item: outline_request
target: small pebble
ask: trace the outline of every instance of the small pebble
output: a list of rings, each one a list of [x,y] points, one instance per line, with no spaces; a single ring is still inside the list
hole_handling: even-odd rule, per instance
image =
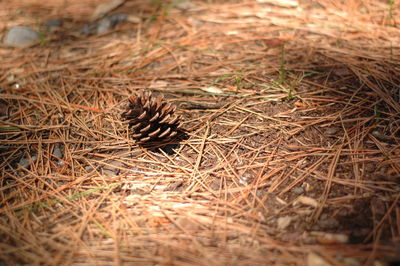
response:
[[[365,166],[365,172],[370,173],[374,172],[376,168],[376,167],[375,163],[366,163]]]
[[[25,167],[30,163],[30,159],[28,158],[21,158],[18,164],[19,166],[24,167]]]
[[[338,131],[338,129],[334,127],[329,127],[325,129],[324,133],[327,135],[333,135],[337,133]]]
[[[24,167],[24,168],[30,165],[31,163],[36,161],[37,159],[37,155],[32,156],[31,158],[27,157],[21,158],[18,164],[20,167]]]
[[[95,26],[94,24],[86,24],[82,27],[81,32],[83,35],[87,35],[92,34],[90,33],[94,30]]]
[[[244,185],[248,185],[249,183],[249,177],[245,175],[243,175],[239,180],[239,184]]]
[[[102,174],[108,177],[116,176],[117,174],[116,172],[111,170],[105,169],[103,169]]]
[[[322,229],[334,229],[338,227],[339,227],[339,222],[335,219],[331,217],[332,218],[329,218],[322,220],[319,221],[318,224]]]
[[[216,179],[212,181],[210,185],[210,186],[213,190],[217,191],[221,189],[221,184],[223,188],[223,186],[222,181],[218,179]]]
[[[294,187],[292,190],[293,193],[298,194],[303,194],[304,192],[304,188],[302,187]]]
[[[98,35],[103,34],[107,32],[113,28],[111,20],[108,18],[103,18],[98,22],[96,32]]]
[[[105,33],[111,30],[119,24],[127,21],[129,18],[126,14],[118,13],[103,18],[96,22],[89,24],[84,25],[81,30],[81,33],[85,35],[96,34],[100,35]]]
[[[58,27],[62,27],[63,23],[61,20],[55,19],[49,19],[51,20],[47,20],[44,25],[45,25],[47,29]]]
[[[53,151],[53,155],[59,159],[62,159],[63,158],[63,154],[60,147],[60,144],[56,144],[54,147]]]
[[[114,14],[109,17],[109,19],[111,22],[112,27],[114,27],[120,23],[122,23],[126,21],[127,21],[128,17],[126,14],[120,13],[116,13],[118,14]]]
[[[31,46],[39,41],[39,33],[34,30],[27,27],[19,26],[15,26],[10,29],[6,35],[4,39],[4,43],[11,46],[15,47],[19,47],[19,48]]]
[[[113,160],[110,160],[106,161],[107,165],[104,165],[103,169],[105,170],[109,170],[115,173],[115,174],[119,174],[122,169],[126,169],[126,167],[124,163],[117,161]]]

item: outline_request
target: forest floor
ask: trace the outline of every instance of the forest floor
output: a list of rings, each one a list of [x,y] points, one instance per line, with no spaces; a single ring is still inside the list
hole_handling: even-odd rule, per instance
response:
[[[117,9],[103,10],[106,15],[121,13],[128,15],[126,20],[99,34],[82,33],[83,27],[89,24],[101,1],[61,0],[44,1],[24,0],[2,0],[0,4],[0,35],[4,36],[11,26],[22,25],[40,31],[40,43],[23,49],[0,45],[0,265],[134,265],[398,265],[400,258],[400,47],[400,5],[390,1],[333,0],[151,1],[121,1]],[[147,149],[137,145],[127,132],[127,126],[120,118],[129,96],[143,90],[164,94],[168,101],[176,105],[188,137],[174,140],[173,149]],[[52,18],[64,23],[52,31],[42,26]]]

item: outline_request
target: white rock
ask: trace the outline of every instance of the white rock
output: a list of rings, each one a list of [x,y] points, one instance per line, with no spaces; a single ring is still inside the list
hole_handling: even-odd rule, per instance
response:
[[[27,47],[32,45],[38,42],[39,40],[39,33],[27,27],[19,26],[15,26],[10,29],[6,35],[4,39],[4,43],[11,46],[16,47]]]

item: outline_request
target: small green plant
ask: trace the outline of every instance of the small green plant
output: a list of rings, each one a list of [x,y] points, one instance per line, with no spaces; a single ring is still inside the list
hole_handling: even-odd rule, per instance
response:
[[[244,87],[243,85],[244,81],[251,83],[253,85],[257,85],[247,80],[245,80],[245,73],[251,70],[251,66],[248,67],[246,67],[235,74],[235,83],[237,90],[237,91],[243,89]]]
[[[219,82],[227,79],[233,76],[232,74],[224,74],[219,76],[211,83],[211,87],[212,86],[219,83]]]
[[[282,45],[281,48],[280,59],[279,76],[278,83],[277,85],[283,89],[286,90],[287,84],[288,84],[287,77],[289,72],[288,72],[286,68],[285,49],[284,45]],[[290,101],[291,100],[294,98],[293,94],[293,90],[297,84],[297,82],[296,81],[292,81],[288,86],[286,99]]]
[[[279,83],[283,84],[284,83],[286,82],[287,72],[285,66],[286,63],[285,58],[285,48],[283,44],[281,47],[280,61],[279,74]]]
[[[39,41],[39,45],[42,46],[43,46],[47,43],[46,36],[45,32],[44,27],[42,24],[38,23],[37,22],[38,26]]]
[[[394,18],[394,17],[393,13],[394,15],[395,5],[395,1],[393,0],[389,0],[388,20],[391,21],[388,23],[392,26],[396,26],[396,22]]]

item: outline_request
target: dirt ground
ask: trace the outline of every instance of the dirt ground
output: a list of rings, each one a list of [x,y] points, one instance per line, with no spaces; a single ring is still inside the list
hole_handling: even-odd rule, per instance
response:
[[[0,4],[0,35],[4,36],[12,26],[23,25],[40,32],[38,44],[18,49],[0,44],[0,265],[319,265],[400,265],[400,30],[399,26],[400,4],[394,1],[328,0],[147,1],[3,0]],[[162,93],[169,102],[176,105],[186,133],[165,147],[148,148],[136,145],[121,117],[129,96],[144,90]],[[127,18],[101,33],[83,31],[111,14],[125,14]],[[52,19],[62,21],[62,25],[50,29],[45,23]],[[115,8],[106,8],[105,3],[120,2]]]

